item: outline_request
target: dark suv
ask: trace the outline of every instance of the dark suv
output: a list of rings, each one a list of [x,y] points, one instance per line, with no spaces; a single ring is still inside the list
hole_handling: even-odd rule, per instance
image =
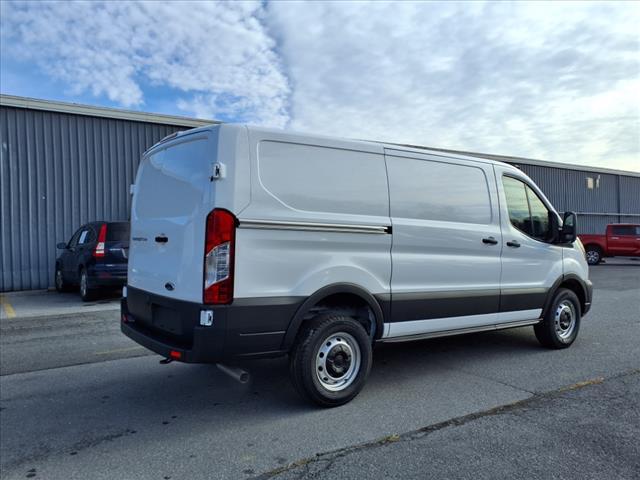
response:
[[[121,287],[127,283],[127,263],[129,244],[130,224],[126,222],[94,222],[82,226],[78,229],[67,243],[58,243],[57,248],[63,251],[56,260],[55,271],[55,282],[56,290],[60,292],[70,290],[72,286],[79,286],[81,296],[84,301],[92,300],[99,289],[107,287]]]

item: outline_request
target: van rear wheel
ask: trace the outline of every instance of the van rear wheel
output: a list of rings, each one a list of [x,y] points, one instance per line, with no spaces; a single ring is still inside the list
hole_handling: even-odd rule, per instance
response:
[[[372,363],[372,350],[371,339],[361,324],[351,317],[340,315],[322,315],[312,320],[309,325],[301,330],[290,356],[290,372],[292,381],[296,389],[301,396],[321,406],[328,407],[335,407],[349,402],[361,391],[369,374]]]

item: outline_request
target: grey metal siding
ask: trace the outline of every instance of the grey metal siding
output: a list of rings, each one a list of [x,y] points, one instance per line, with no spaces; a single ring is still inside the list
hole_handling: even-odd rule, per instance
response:
[[[66,241],[81,224],[94,220],[128,220],[130,205],[129,185],[133,182],[141,154],[149,147],[167,135],[186,128],[167,125],[3,106],[0,110],[0,261],[0,291],[45,288],[52,285],[54,265],[57,254],[55,243]]]
[[[552,168],[530,165],[519,164],[518,167],[531,178],[541,189],[557,210],[562,211],[567,210],[568,201],[567,197],[567,193],[564,187],[567,181],[567,171],[562,169]]]
[[[620,176],[620,212],[625,213],[640,213],[640,177]],[[636,218],[635,222],[639,222],[640,219]]]

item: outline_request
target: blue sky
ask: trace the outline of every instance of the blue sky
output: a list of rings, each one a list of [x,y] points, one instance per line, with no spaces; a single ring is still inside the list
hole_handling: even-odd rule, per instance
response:
[[[341,136],[411,143],[640,171],[640,16],[640,3],[480,2],[455,3],[279,2],[25,2],[1,1],[0,88],[2,93],[138,110],[258,124]]]

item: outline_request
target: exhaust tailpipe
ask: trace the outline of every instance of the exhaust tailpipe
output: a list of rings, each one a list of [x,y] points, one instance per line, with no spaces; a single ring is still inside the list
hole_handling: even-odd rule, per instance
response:
[[[215,365],[223,372],[240,383],[244,384],[248,382],[250,377],[249,372],[246,371],[240,368],[227,366],[219,363]]]

